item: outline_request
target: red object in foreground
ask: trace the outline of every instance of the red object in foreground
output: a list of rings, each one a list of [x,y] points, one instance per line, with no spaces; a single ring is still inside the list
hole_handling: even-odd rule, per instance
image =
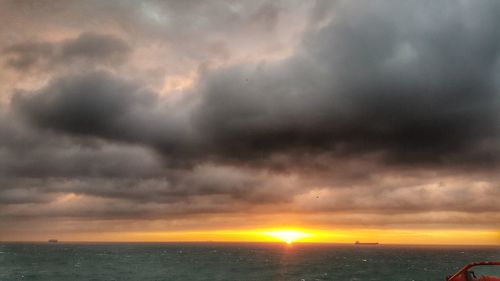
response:
[[[447,281],[500,281],[500,276],[486,275],[476,277],[471,269],[478,266],[500,266],[500,261],[486,261],[484,262],[477,262],[471,263],[465,266],[459,271],[453,275],[449,277],[446,278]]]

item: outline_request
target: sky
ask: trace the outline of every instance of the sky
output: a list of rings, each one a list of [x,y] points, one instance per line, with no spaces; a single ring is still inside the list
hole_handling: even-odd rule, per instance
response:
[[[269,231],[297,230],[306,233],[304,241],[323,242],[379,241],[383,243],[500,244],[500,33],[500,1],[409,1],[142,1],[114,0],[102,1],[0,0],[0,207],[0,241],[45,241],[50,238],[71,241],[272,241]]]

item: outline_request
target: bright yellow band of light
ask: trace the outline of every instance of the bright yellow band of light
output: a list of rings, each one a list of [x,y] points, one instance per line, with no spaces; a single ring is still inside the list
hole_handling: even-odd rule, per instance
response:
[[[284,230],[278,230],[268,231],[262,232],[262,234],[270,236],[279,240],[279,241],[283,241],[287,243],[287,244],[291,244],[292,242],[297,241],[314,236],[314,234],[306,232],[299,230],[288,229]]]
[[[137,242],[218,242],[285,242],[290,243],[294,242],[313,243],[346,243],[351,244],[358,240],[362,242],[378,242],[382,244],[439,244],[448,245],[452,244],[463,245],[500,245],[500,232],[493,230],[416,230],[372,229],[353,229],[349,230],[343,229],[321,230],[298,228],[289,228],[283,229],[278,228],[274,229],[240,230],[193,231],[159,232],[118,232],[96,233],[83,233],[59,236],[60,241],[82,241]]]

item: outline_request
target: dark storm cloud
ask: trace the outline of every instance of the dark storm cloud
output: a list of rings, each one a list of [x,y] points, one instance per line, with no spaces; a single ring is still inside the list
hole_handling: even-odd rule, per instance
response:
[[[421,163],[430,164],[492,164],[498,162],[499,104],[497,66],[500,41],[495,31],[500,8],[496,3],[485,2],[471,7],[465,5],[449,10],[450,16],[443,18],[437,14],[429,14],[424,18],[418,13],[422,6],[414,3],[383,7],[373,4],[362,6],[336,6],[339,10],[327,26],[309,31],[301,48],[287,60],[241,65],[208,72],[201,80],[199,88],[189,97],[196,106],[182,109],[190,112],[180,125],[173,124],[171,108],[181,108],[185,104],[171,104],[162,109],[164,116],[157,116],[145,110],[135,111],[134,106],[151,106],[149,96],[133,98],[136,87],[94,74],[58,79],[32,98],[24,98],[21,103],[24,112],[41,127],[52,128],[72,134],[85,134],[118,140],[142,142],[164,153],[165,158],[182,161],[184,157],[195,162],[211,159],[218,161],[249,161],[267,158],[277,153],[330,154],[336,157],[379,152],[388,163],[403,164]],[[156,127],[156,132],[138,129],[148,126]],[[436,8],[446,8],[446,3],[439,3]],[[435,22],[431,28],[423,20]]]
[[[498,5],[478,5],[470,12],[481,15],[481,20],[468,18],[457,13],[439,21],[431,29],[422,23],[413,5],[399,5],[381,8],[377,5],[355,9],[340,10],[329,25],[307,35],[303,48],[293,57],[281,63],[264,63],[253,66],[239,66],[217,72],[205,80],[205,87],[197,116],[200,130],[204,130],[219,152],[227,157],[251,158],[281,151],[297,151],[307,153],[361,154],[368,152],[384,152],[387,161],[399,163],[456,163],[467,161],[492,163],[498,161],[498,151],[492,143],[498,144],[499,120],[498,69],[499,39],[494,32],[499,12]],[[426,20],[438,20],[437,15]]]
[[[64,40],[60,42],[28,42],[15,44],[5,48],[3,52],[7,57],[6,64],[11,67],[20,71],[25,71],[31,69],[36,66],[43,69],[66,64],[70,64],[81,61],[86,62],[113,63],[119,63],[124,61],[131,49],[127,43],[119,38],[109,35],[87,32],[79,35],[78,37]]]
[[[497,214],[498,178],[495,174],[500,154],[499,37],[496,30],[500,23],[500,5],[496,2],[350,1],[330,3],[320,1],[312,10],[300,44],[285,58],[257,61],[248,58],[216,67],[205,61],[207,53],[225,61],[240,50],[265,43],[278,29],[287,9],[285,4],[230,5],[224,2],[212,5],[172,2],[118,3],[116,12],[111,12],[112,4],[100,4],[125,32],[130,42],[107,35],[84,32],[78,37],[58,42],[32,41],[11,46],[4,50],[7,65],[19,70],[72,67],[70,74],[57,74],[36,90],[17,90],[9,106],[10,112],[0,115],[0,201],[4,217],[34,217],[38,215],[99,218],[172,218],[185,215],[227,213],[275,214],[281,212],[319,214],[350,212],[354,216],[339,218],[338,223],[370,224],[362,215],[373,214],[377,225],[405,222],[425,224],[427,212],[456,213],[448,222],[473,221],[473,214]],[[147,75],[134,68],[148,59],[128,57],[146,36],[155,47],[170,47],[168,56],[199,60],[197,78],[192,89],[163,96],[151,89]],[[122,62],[128,71],[95,71],[95,65]],[[447,220],[444,216],[431,219],[440,223]],[[85,12],[93,11],[87,1]]]
[[[156,99],[155,95],[142,91],[140,87],[132,82],[117,79],[104,72],[94,72],[87,74],[62,78],[54,81],[46,88],[42,89],[39,93],[29,96],[19,94],[14,98],[13,103],[18,105],[23,113],[40,126],[79,135],[95,135],[113,139],[128,139],[130,134],[133,139],[138,132],[133,131],[135,127],[127,121],[135,111],[145,111],[145,107],[152,107]],[[126,131],[131,129],[131,133]]]

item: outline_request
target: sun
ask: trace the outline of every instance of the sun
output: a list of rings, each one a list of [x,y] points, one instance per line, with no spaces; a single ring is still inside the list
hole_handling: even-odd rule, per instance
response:
[[[283,241],[287,243],[288,244],[290,244],[297,240],[312,236],[311,234],[302,231],[292,230],[278,230],[274,231],[269,231],[264,233],[270,236]]]

